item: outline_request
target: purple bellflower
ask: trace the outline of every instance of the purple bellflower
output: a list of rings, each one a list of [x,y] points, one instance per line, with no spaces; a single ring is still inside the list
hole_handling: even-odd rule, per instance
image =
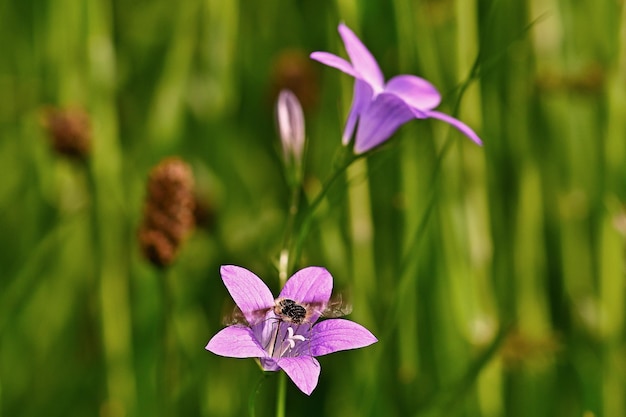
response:
[[[221,330],[208,342],[206,349],[218,355],[239,358],[259,358],[261,367],[266,371],[284,371],[303,393],[310,395],[317,385],[321,369],[316,357],[339,351],[364,347],[374,343],[378,340],[366,329],[360,325],[346,319],[328,319],[316,323],[329,302],[333,284],[332,277],[326,269],[319,267],[307,267],[295,273],[287,282],[276,299],[262,280],[253,273],[241,267],[227,264],[221,267],[221,275],[224,283],[245,319],[245,324],[235,324]]]
[[[472,129],[462,122],[446,114],[433,110],[441,102],[441,96],[435,87],[425,79],[412,75],[398,75],[386,82],[377,62],[370,52],[355,34],[345,24],[340,24],[338,30],[343,40],[350,62],[333,54],[325,52],[313,52],[309,57],[324,64],[335,68],[355,78],[355,83],[353,101],[344,131],[342,141],[345,146],[349,143],[356,129],[354,152],[360,154],[368,151],[384,142],[403,124],[415,118],[419,119],[434,118],[442,120],[452,125],[477,144],[482,145],[481,140]]]

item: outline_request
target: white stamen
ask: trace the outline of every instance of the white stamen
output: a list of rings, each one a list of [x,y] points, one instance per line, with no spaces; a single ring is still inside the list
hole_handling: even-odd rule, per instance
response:
[[[300,341],[302,342],[306,340],[305,336],[299,335],[294,335],[294,331],[292,327],[288,327],[287,330],[288,335],[285,339],[289,346],[285,348],[281,355],[281,356],[285,354],[289,349],[293,349],[295,347],[296,341]]]
[[[294,331],[292,327],[289,327],[288,330],[289,335],[288,336],[288,340],[291,341],[297,340],[300,341],[304,341],[306,340],[304,336],[300,335],[294,335]],[[294,344],[295,346],[295,341]]]

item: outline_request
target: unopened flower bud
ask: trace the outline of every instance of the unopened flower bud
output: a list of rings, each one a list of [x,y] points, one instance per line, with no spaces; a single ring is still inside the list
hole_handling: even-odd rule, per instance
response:
[[[290,90],[282,90],[278,97],[276,108],[276,112],[279,132],[282,144],[285,161],[294,163],[298,167],[302,160],[302,155],[304,150],[305,138],[305,125],[303,112],[299,101],[295,95]]]

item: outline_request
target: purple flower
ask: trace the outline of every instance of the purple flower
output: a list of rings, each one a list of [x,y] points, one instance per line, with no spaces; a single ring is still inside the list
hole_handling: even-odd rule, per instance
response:
[[[309,396],[317,385],[321,367],[315,357],[338,351],[365,347],[378,341],[369,331],[360,325],[345,319],[328,319],[315,324],[328,304],[332,290],[332,277],[326,269],[319,267],[307,267],[297,272],[287,281],[278,298],[274,299],[269,289],[259,277],[242,267],[228,265],[221,267],[221,275],[224,283],[244,317],[247,324],[236,324],[219,331],[207,344],[206,349],[218,355],[239,358],[259,358],[262,368],[267,371],[284,370],[300,390]]]
[[[354,97],[343,135],[343,144],[347,146],[357,128],[354,150],[357,154],[363,153],[383,143],[403,124],[414,118],[422,119],[433,118],[443,120],[458,129],[475,143],[482,145],[481,140],[472,129],[460,121],[446,114],[433,110],[441,102],[441,96],[435,87],[425,79],[412,75],[401,75],[391,78],[387,83],[376,61],[370,52],[355,34],[345,24],[340,24],[338,29],[351,62],[327,52],[312,52],[311,58],[355,77]]]

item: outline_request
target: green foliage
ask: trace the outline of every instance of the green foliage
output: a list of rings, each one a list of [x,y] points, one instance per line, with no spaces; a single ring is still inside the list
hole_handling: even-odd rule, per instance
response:
[[[321,383],[309,399],[287,382],[287,416],[625,416],[624,240],[626,235],[626,43],[626,10],[621,2],[410,0],[379,1],[191,0],[185,2],[98,0],[5,0],[0,3],[0,168],[0,416],[241,416],[254,404],[257,417],[274,414],[278,377],[262,375],[253,361],[216,357],[203,349],[232,305],[218,273],[220,264],[237,264],[252,270],[278,290],[277,265],[289,202],[289,187],[282,168],[272,105],[280,80],[277,60],[286,50],[343,52],[335,28],[344,20],[372,50],[387,76],[412,72],[433,81],[444,94],[442,110],[456,115],[476,129],[486,145],[480,149],[436,119],[408,123],[379,151],[356,161],[330,189],[306,232],[299,266],[325,265],[354,304],[353,319],[370,329],[380,340],[369,348],[322,357]],[[149,169],[168,155],[179,155],[193,166],[197,190],[214,210],[214,225],[194,231],[171,268],[159,272],[142,258],[137,241]],[[308,150],[302,207],[315,198],[339,151],[342,126],[352,97],[350,78],[312,62],[312,77],[300,85],[312,98],[306,113]],[[84,108],[91,120],[92,151],[85,164],[54,154],[42,122],[46,106]]]

